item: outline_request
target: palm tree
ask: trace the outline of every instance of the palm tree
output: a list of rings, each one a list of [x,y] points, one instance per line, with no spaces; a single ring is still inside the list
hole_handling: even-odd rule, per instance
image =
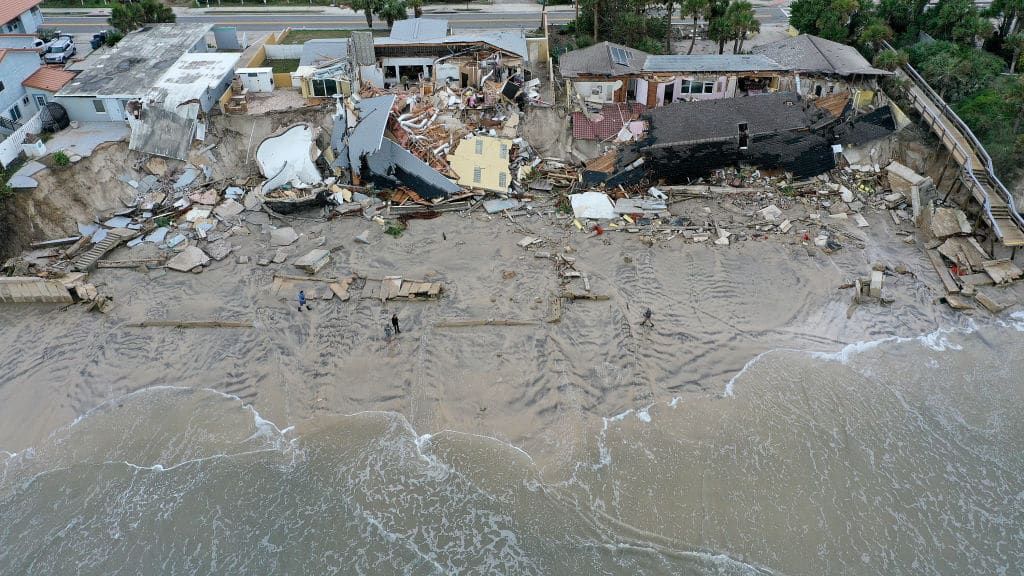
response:
[[[424,0],[407,0],[406,5],[414,9],[414,18],[421,18],[423,14],[423,8]]]
[[[405,0],[382,0],[378,5],[375,13],[381,19],[385,20],[390,29],[396,20],[402,20],[407,18],[407,6]]]
[[[672,54],[672,48],[671,44],[672,36],[672,21],[675,8],[674,0],[665,0],[666,8],[666,27],[667,31],[665,41],[665,50],[666,54]]]
[[[364,13],[368,27],[372,29],[373,25],[373,14],[379,10],[380,0],[349,0],[350,7],[355,11],[361,11]]]
[[[686,15],[692,17],[693,21],[693,26],[691,38],[691,43],[687,52],[688,55],[691,54],[694,48],[697,31],[698,20],[704,16],[709,4],[708,0],[683,0],[681,12]]]
[[[923,64],[922,69],[929,78],[929,83],[934,86],[938,86],[940,98],[945,101],[947,89],[958,79],[961,67],[961,60],[949,54],[941,54],[929,59]]]
[[[1006,37],[1005,44],[1013,49],[1013,52],[1009,71],[1013,75],[1021,52],[1024,47],[1024,34],[1020,33],[1015,33]]]
[[[746,34],[749,32],[758,32],[760,29],[760,25],[752,6],[750,2],[746,0],[739,0],[729,5],[726,15],[726,18],[732,31],[735,36],[733,47],[733,54],[739,53],[742,49]]]

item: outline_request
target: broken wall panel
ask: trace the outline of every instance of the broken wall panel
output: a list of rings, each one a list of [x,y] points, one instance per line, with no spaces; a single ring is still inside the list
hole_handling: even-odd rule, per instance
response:
[[[791,173],[797,178],[807,178],[829,171],[835,167],[835,160],[830,143],[825,137],[809,132],[794,132],[759,136],[751,139],[746,149],[741,149],[737,140],[732,140],[678,145],[644,150],[648,160],[647,168],[659,178],[663,178],[670,184],[684,183],[694,178],[707,176],[714,170],[729,166],[748,165],[764,169],[779,168]]]

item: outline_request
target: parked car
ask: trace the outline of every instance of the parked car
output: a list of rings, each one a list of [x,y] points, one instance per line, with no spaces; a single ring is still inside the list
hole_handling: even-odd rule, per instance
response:
[[[52,42],[47,49],[44,55],[44,61],[48,64],[66,64],[77,52],[73,39],[69,36],[61,36]]]

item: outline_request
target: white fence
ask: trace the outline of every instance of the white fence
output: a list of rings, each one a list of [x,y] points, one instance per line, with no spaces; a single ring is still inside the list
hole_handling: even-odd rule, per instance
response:
[[[268,60],[277,60],[300,59],[302,54],[303,49],[303,45],[274,45],[268,44],[265,45],[266,55]]]
[[[0,163],[5,168],[8,166],[18,157],[22,150],[22,145],[28,133],[36,134],[40,133],[42,129],[42,125],[40,117],[40,113],[37,112],[34,116],[27,120],[23,125],[0,143]]]

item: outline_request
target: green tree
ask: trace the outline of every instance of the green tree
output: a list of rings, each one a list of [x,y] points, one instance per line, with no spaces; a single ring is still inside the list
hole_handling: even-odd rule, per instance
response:
[[[1010,74],[1015,74],[1015,69],[1021,52],[1024,47],[1024,34],[1020,33],[1015,33],[1006,37],[1004,45],[1012,49],[1012,56],[1009,70]]]
[[[708,38],[718,43],[718,54],[724,54],[724,45],[735,37],[727,15],[730,0],[709,0],[709,5],[706,13],[706,17],[708,21]]]
[[[877,53],[873,60],[873,65],[877,68],[892,71],[904,65],[908,62],[909,57],[906,52],[900,51],[882,50]]]
[[[890,27],[894,35],[898,36],[902,35],[915,28],[918,17],[916,11],[918,4],[915,0],[880,0],[875,13],[882,21]]]
[[[985,38],[992,34],[992,26],[988,19],[981,16],[972,0],[939,0],[937,5],[925,13],[926,28],[930,34],[938,38],[955,42],[973,47],[978,37]]]
[[[692,17],[693,23],[693,28],[691,38],[691,42],[687,52],[688,55],[691,54],[694,48],[697,32],[698,21],[703,18],[709,6],[709,0],[683,0],[681,11],[685,15]]]
[[[738,0],[729,5],[726,15],[726,19],[734,35],[733,50],[734,54],[742,51],[745,38],[749,32],[760,32],[760,24],[754,11],[752,4],[746,0]]]
[[[388,28],[391,28],[396,20],[403,20],[407,18],[407,5],[405,0],[382,0],[376,8],[375,13],[379,18],[386,21]]]
[[[111,26],[120,31],[126,33],[137,29],[145,24],[174,22],[176,17],[172,9],[156,0],[142,0],[138,2],[132,2],[114,5],[108,20]]]
[[[1007,103],[1011,108],[1012,112],[1013,122],[1012,132],[1015,138],[1019,134],[1021,121],[1024,116],[1024,78],[1018,78],[1008,85],[1008,89],[1005,95]]]
[[[997,22],[995,29],[995,35],[1000,38],[1006,38],[1011,35],[1016,33],[1020,28],[1020,19],[1024,17],[1024,0],[993,0],[988,8],[982,11],[982,15],[986,17],[995,18]]]
[[[413,9],[415,18],[421,18],[423,15],[423,10],[424,0],[407,0],[406,2],[407,6]]]
[[[666,25],[668,29],[668,34],[665,35],[665,53],[670,54],[672,53],[672,48],[671,44],[672,36],[672,20],[676,7],[675,0],[664,0],[666,11]]]
[[[349,0],[349,7],[356,12],[363,11],[368,27],[372,29],[373,27],[373,16],[378,10],[382,0]]]

